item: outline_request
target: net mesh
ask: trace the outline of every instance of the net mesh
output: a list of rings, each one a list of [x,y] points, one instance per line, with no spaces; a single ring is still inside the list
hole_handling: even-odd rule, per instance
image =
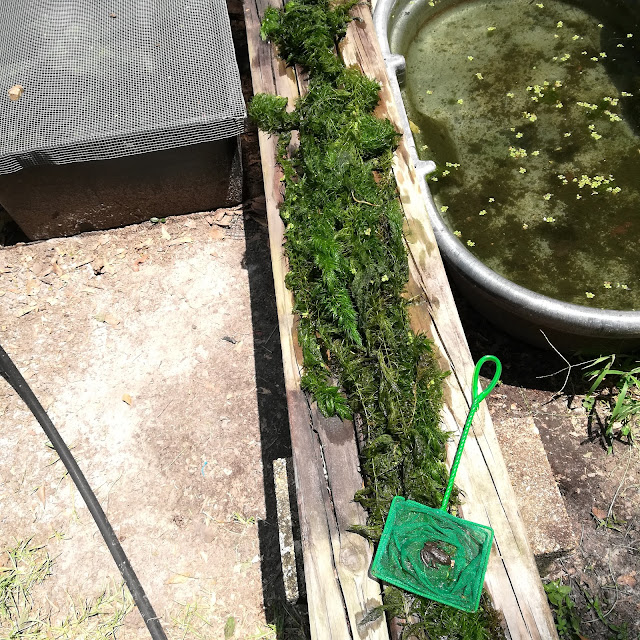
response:
[[[0,100],[0,174],[14,172],[28,166],[108,159],[217,140],[242,133],[246,115],[225,0],[28,0],[4,0],[0,5],[0,89],[5,97]],[[18,100],[10,100],[8,90],[15,85],[22,85],[25,91]]]
[[[457,518],[442,510],[434,509],[397,496],[393,501],[370,572],[377,578],[416,594],[467,611],[475,611],[478,607],[493,538],[493,531],[488,527]],[[437,561],[437,557],[450,559],[450,563]],[[424,558],[420,554],[426,547]]]

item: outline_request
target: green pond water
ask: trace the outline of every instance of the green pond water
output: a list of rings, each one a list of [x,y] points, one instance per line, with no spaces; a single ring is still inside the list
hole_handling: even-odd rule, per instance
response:
[[[540,293],[569,302],[595,307],[628,310],[640,310],[640,55],[640,31],[636,34],[628,22],[616,29],[606,22],[606,10],[597,18],[570,4],[546,1],[500,0],[464,3],[437,13],[426,21],[405,53],[407,65],[404,97],[419,156],[436,161],[438,168],[429,182],[437,206],[450,229],[489,267],[512,281]]]

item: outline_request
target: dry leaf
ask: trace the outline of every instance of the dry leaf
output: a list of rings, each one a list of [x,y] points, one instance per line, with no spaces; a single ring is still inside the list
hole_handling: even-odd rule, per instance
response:
[[[120,323],[120,319],[119,319],[109,312],[104,313],[104,322],[105,322],[111,326],[116,326]]]
[[[104,272],[105,264],[105,260],[101,258],[96,258],[92,263],[92,267],[95,275],[100,275]]]
[[[132,404],[132,399],[130,395],[125,393],[122,397],[122,401],[129,405],[130,407]]]
[[[606,520],[607,516],[607,512],[597,507],[593,507],[592,509],[592,513],[597,519],[602,520]]]
[[[162,226],[161,233],[162,237],[166,240],[170,240],[171,239],[171,235],[167,231],[165,226]]]
[[[8,94],[11,101],[16,101],[23,95],[24,91],[24,86],[20,85],[21,84],[17,84],[8,89]]]
[[[193,578],[191,576],[183,574],[175,574],[169,578],[166,583],[167,584],[179,584],[184,583]]]
[[[16,312],[16,317],[21,317],[30,313],[37,310],[38,306],[37,305],[23,308]]]
[[[618,584],[627,586],[631,587],[635,587],[637,583],[637,579],[631,574],[636,572],[631,572],[631,573],[619,576],[616,581]]]
[[[36,493],[38,498],[43,505],[46,503],[46,490],[44,485],[39,487]]]
[[[33,295],[33,294],[38,292],[39,290],[39,284],[36,280],[32,279],[28,279],[26,286],[26,289],[27,295]]]
[[[52,258],[51,261],[52,267],[54,272],[59,276],[63,274],[63,270],[59,264],[57,262],[57,258]]]
[[[225,231],[221,228],[217,226],[215,226],[209,231],[209,235],[212,239],[217,241],[218,240],[224,239],[225,235]]]
[[[135,260],[134,259],[133,268],[132,266],[133,271],[139,271],[139,265],[143,263],[148,259],[148,254],[144,254],[140,256]]]
[[[178,244],[189,243],[193,242],[193,240],[188,236],[182,236],[184,237],[177,238],[173,240],[168,243],[169,246],[173,246]]]
[[[94,317],[95,320],[106,323],[112,326],[115,326],[120,323],[119,319],[109,312],[101,312],[97,313]]]
[[[29,267],[32,273],[36,276],[41,278],[51,272],[51,267],[47,266],[39,260],[35,260]]]
[[[223,211],[216,213],[214,220],[215,224],[221,227],[225,227],[226,228],[231,226],[233,219],[233,215],[223,210]]]

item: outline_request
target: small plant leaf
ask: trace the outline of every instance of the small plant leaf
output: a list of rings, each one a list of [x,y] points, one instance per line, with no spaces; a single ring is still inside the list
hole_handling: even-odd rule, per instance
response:
[[[629,386],[629,381],[625,379],[619,392],[617,400],[611,415],[611,422],[617,422],[620,418],[620,414],[622,410],[625,400]]]
[[[235,635],[236,620],[233,616],[229,616],[226,621],[224,628],[224,636],[225,640],[229,640],[231,638]]]

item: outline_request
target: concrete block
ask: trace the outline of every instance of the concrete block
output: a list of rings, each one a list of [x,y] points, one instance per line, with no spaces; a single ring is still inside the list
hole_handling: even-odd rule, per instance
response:
[[[494,427],[516,496],[518,507],[540,569],[542,569],[547,561],[571,551],[575,548],[577,541],[563,501],[546,455],[539,433],[532,416],[525,415],[494,420]]]

